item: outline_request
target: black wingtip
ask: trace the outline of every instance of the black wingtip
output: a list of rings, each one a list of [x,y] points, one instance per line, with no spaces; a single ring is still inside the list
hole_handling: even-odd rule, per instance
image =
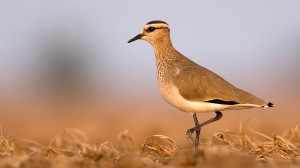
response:
[[[270,102],[266,105],[269,107],[273,107],[273,103]]]
[[[233,101],[229,101],[217,99],[213,99],[213,100],[204,101],[206,102],[218,104],[233,105],[240,104],[237,102]]]

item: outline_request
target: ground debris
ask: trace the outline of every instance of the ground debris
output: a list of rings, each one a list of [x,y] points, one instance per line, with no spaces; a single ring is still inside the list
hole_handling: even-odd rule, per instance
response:
[[[199,150],[194,150],[192,146],[188,149],[179,149],[175,141],[169,137],[162,135],[153,135],[147,138],[142,145],[138,145],[135,140],[127,129],[119,134],[117,144],[115,145],[109,142],[104,142],[98,145],[90,143],[86,135],[78,129],[65,129],[52,138],[47,146],[42,145],[37,142],[26,139],[14,139],[8,136],[4,136],[1,130],[0,139],[0,167],[19,168],[19,167],[72,168],[80,167],[87,168],[93,168],[100,167],[113,168],[117,167],[126,168],[142,167],[149,168],[153,167],[157,168],[186,167],[242,167],[246,168],[251,167],[300,167],[300,153],[299,149],[300,139],[300,132],[298,126],[286,131],[281,135],[275,135],[269,136],[252,129],[245,123],[241,123],[239,132],[235,132],[221,129],[216,131],[209,142],[200,145]]]

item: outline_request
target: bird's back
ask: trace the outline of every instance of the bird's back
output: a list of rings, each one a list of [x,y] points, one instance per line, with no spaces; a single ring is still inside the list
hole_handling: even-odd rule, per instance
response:
[[[184,56],[180,53],[176,51],[176,55],[172,57],[173,59],[168,60],[165,62],[167,69],[165,69],[166,77],[168,81],[173,83],[173,84],[178,90],[181,96],[188,101],[197,102],[206,102],[226,104],[232,105],[239,104],[252,104],[262,106],[266,106],[267,102],[253,95],[234,86],[215,73],[197,64]]]

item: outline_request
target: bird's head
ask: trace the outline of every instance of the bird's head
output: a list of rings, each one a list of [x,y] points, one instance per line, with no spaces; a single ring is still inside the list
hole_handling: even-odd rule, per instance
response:
[[[128,43],[132,42],[139,39],[145,40],[152,44],[152,45],[157,42],[165,40],[170,38],[170,30],[169,26],[166,22],[158,20],[154,20],[147,23],[142,30],[141,33],[129,40]]]

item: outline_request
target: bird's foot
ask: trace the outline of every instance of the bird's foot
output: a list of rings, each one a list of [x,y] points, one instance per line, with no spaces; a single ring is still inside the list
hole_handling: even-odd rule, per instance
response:
[[[195,131],[200,133],[201,127],[193,127],[195,128],[188,129],[186,133],[186,138],[189,142],[194,144],[198,142],[195,141],[199,141],[197,139],[197,135],[196,138],[193,138],[193,134]]]

